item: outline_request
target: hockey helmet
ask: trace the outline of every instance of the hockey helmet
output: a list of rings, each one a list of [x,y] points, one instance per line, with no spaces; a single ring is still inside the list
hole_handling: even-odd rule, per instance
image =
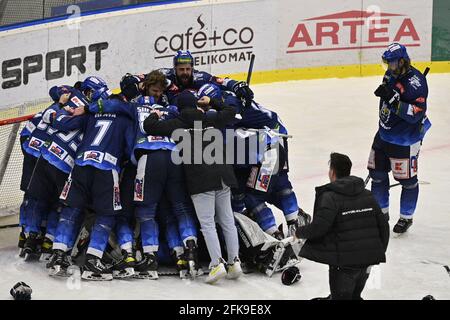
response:
[[[222,93],[220,88],[216,85],[211,83],[206,83],[208,84],[205,84],[198,90],[197,95],[199,99],[205,96],[207,96],[210,98],[221,99],[222,97]]]
[[[176,54],[173,59],[173,66],[175,67],[180,64],[189,64],[192,66],[194,66],[194,59],[189,50],[179,50]]]
[[[127,73],[127,74],[123,76],[120,82],[121,93],[129,100],[131,100],[141,95],[141,92],[139,88],[139,83],[141,83],[145,78],[137,75],[133,75],[129,73]]]
[[[88,76],[83,82],[80,87],[81,91],[85,92],[88,91],[95,91],[105,87],[107,87],[107,85],[105,81],[99,77],[95,76]]]

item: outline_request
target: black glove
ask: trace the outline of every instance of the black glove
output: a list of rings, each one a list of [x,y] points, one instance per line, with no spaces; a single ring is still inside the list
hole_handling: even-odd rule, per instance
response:
[[[284,285],[291,285],[300,280],[301,276],[298,267],[294,266],[291,266],[283,271],[282,273],[281,280]]]
[[[254,93],[253,92],[249,87],[247,83],[242,81],[240,81],[235,83],[232,87],[232,91],[235,93],[238,98],[242,98],[246,100],[246,104],[250,104],[254,97]]]
[[[385,84],[381,84],[374,92],[375,96],[379,97],[384,100],[390,104],[392,104],[397,101],[397,103],[400,99],[400,94],[395,90],[390,88],[386,85]]]
[[[31,298],[32,289],[26,284],[23,282],[19,282],[10,290],[10,294],[13,296],[14,300],[30,300]]]

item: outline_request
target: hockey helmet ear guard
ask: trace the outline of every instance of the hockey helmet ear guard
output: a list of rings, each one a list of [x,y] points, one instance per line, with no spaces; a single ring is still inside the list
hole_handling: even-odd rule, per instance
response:
[[[282,283],[285,285],[291,285],[299,281],[301,278],[300,270],[295,266],[291,266],[282,272],[281,279]]]

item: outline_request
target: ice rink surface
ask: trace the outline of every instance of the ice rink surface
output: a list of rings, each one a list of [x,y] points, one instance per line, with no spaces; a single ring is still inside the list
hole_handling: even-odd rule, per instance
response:
[[[372,141],[377,129],[378,117],[378,99],[372,94],[381,81],[381,77],[296,81],[252,86],[256,101],[279,114],[293,138],[290,142],[290,177],[302,208],[308,212],[312,211],[314,200],[314,187],[328,182],[327,178],[329,153],[333,151],[348,154],[353,162],[352,174],[365,178],[367,174],[366,165]],[[450,276],[442,266],[450,263],[450,74],[431,74],[427,77],[429,86],[428,115],[433,125],[424,140],[419,159],[419,180],[430,183],[420,185],[419,201],[413,224],[408,233],[399,238],[391,237],[387,254],[387,263],[373,269],[362,295],[364,299],[419,299],[431,293],[436,299],[450,299]],[[175,277],[163,277],[156,281],[132,280],[105,282],[80,282],[77,278],[55,279],[48,276],[42,263],[26,263],[18,258],[16,244],[18,230],[0,230],[0,299],[10,299],[9,290],[17,281],[25,281],[33,290],[33,299],[231,299],[310,299],[314,297],[328,295],[328,266],[305,260],[301,262],[301,281],[290,287],[282,285],[279,273],[270,278],[260,274],[248,274],[235,281],[225,280],[214,286],[205,284],[200,280],[181,280]],[[400,187],[391,189],[391,230],[398,218]]]

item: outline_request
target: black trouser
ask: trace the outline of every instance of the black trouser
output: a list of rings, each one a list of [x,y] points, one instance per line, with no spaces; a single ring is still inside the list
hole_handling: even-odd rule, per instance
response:
[[[361,293],[370,274],[367,271],[367,267],[339,267],[329,266],[329,281],[331,296],[331,300],[362,300]]]

